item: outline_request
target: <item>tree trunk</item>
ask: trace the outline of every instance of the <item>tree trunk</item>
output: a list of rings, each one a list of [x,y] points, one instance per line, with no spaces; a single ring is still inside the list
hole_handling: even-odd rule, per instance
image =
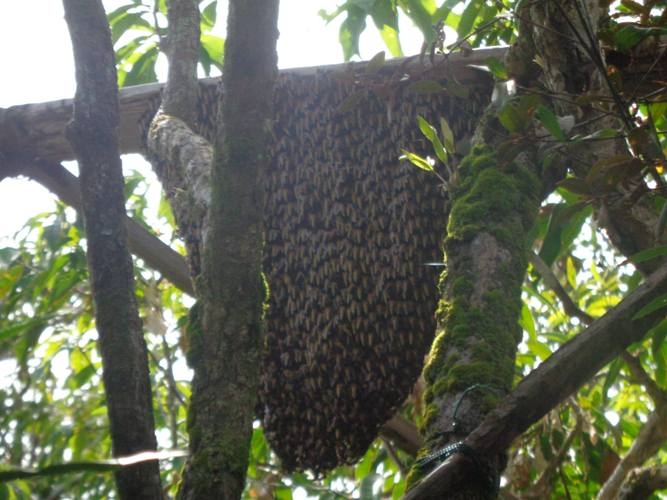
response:
[[[554,2],[525,2],[518,10],[519,40],[508,52],[506,66],[520,88],[519,95],[506,103],[498,102],[492,105],[477,130],[472,152],[461,164],[458,183],[452,191],[452,206],[445,245],[447,267],[442,298],[438,310],[439,329],[424,373],[427,384],[424,430],[426,441],[426,455],[447,444],[463,440],[510,389],[513,381],[516,349],[522,333],[518,324],[521,307],[521,288],[527,264],[528,235],[542,200],[565,173],[565,157],[570,164],[577,162],[590,166],[600,155],[609,154],[609,145],[603,150],[588,145],[554,147],[553,138],[539,128],[533,114],[538,105],[547,105],[561,115],[577,112],[564,96],[605,90],[595,55],[599,51],[595,36],[602,10],[591,5],[588,12],[581,12],[580,1]],[[448,493],[448,498],[492,498],[496,494],[499,477],[505,465],[501,449],[489,457],[464,448],[471,470],[465,489]],[[532,89],[545,90],[560,99],[538,98]],[[504,114],[521,118],[511,126],[497,118]],[[412,480],[425,471],[414,470]],[[430,468],[439,462],[435,460],[425,465]]]
[[[239,498],[244,488],[249,448],[258,390],[263,332],[263,310],[266,292],[262,271],[264,189],[263,180],[268,162],[267,145],[277,61],[276,49],[278,1],[232,0],[230,4],[223,74],[223,95],[218,113],[221,120],[215,140],[215,149],[211,175],[211,201],[208,230],[203,234],[202,272],[198,284],[202,308],[201,327],[190,338],[190,360],[195,371],[188,425],[190,436],[191,457],[186,470],[180,496],[189,499],[211,498],[230,499]]]
[[[146,347],[134,293],[133,266],[127,243],[122,169],[118,149],[118,97],[114,56],[108,24],[101,1],[65,0],[64,5],[75,57],[77,86],[73,120],[68,127],[67,135],[77,156],[80,170],[81,194],[88,249],[88,259],[95,309],[114,456],[123,456],[156,449],[151,392]],[[152,461],[123,468],[116,473],[116,482],[120,499],[160,499],[161,495],[158,462]]]

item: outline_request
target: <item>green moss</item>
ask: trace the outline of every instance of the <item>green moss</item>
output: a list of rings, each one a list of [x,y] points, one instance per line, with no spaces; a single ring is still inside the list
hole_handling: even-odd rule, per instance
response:
[[[541,190],[540,179],[531,171],[513,164],[500,168],[494,152],[487,147],[477,145],[470,155],[463,160],[460,167],[460,174],[462,181],[454,193],[454,198],[448,225],[448,238],[456,240],[465,240],[482,231],[488,231],[504,244],[510,246],[523,245],[525,229],[531,225],[539,199]]]
[[[465,276],[457,277],[453,284],[453,295],[456,296],[467,295],[473,292],[474,286],[473,282],[469,278]]]
[[[452,404],[454,396],[480,383],[490,389],[476,395],[476,408],[484,414],[496,406],[504,391],[510,389],[514,372],[514,357],[521,332],[518,322],[521,305],[521,288],[526,266],[526,236],[533,223],[539,207],[541,182],[532,169],[511,163],[499,163],[496,152],[485,146],[477,145],[459,167],[460,181],[453,193],[445,245],[448,267],[439,284],[442,296],[437,308],[436,317],[442,330],[435,338],[424,372],[427,385],[424,395],[424,416],[422,425],[426,435],[436,436],[443,403]],[[490,282],[478,283],[475,268],[472,239],[482,233],[492,236],[502,249],[503,263],[495,268]],[[408,477],[408,484],[418,480],[422,474],[414,469]],[[429,450],[441,444],[435,437],[433,442],[427,442],[425,449]]]
[[[427,429],[432,427],[439,414],[439,410],[436,404],[430,404],[425,407],[423,421],[423,427]]]

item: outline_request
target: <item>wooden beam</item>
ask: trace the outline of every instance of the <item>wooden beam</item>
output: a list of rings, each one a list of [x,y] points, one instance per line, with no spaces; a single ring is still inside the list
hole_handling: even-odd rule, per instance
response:
[[[0,154],[19,153],[59,162],[73,159],[73,153],[64,136],[64,128],[72,115],[72,99],[20,105],[0,109]],[[381,74],[394,75],[398,72],[409,74],[424,73],[428,78],[451,75],[461,84],[469,84],[488,80],[488,75],[470,66],[481,65],[489,57],[503,58],[505,48],[492,48],[474,51],[470,56],[454,54],[447,57],[441,56],[435,58],[433,66],[429,61],[420,61],[418,56],[388,60],[381,70]],[[141,120],[151,107],[155,107],[160,97],[162,83],[153,83],[120,89],[120,149],[122,154],[143,152],[143,139],[139,136]],[[294,75],[311,76],[316,73],[329,73],[336,75],[363,73],[367,62],[359,62],[315,67],[288,69],[280,71],[281,76]],[[218,78],[207,78],[199,81],[204,88],[218,86]]]

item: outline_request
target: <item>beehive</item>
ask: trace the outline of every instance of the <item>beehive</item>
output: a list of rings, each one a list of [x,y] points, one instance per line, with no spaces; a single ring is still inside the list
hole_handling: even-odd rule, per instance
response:
[[[435,329],[434,313],[439,269],[423,264],[442,259],[441,245],[445,227],[445,193],[436,177],[398,160],[401,148],[421,153],[432,151],[416,126],[417,114],[436,124],[439,116],[446,116],[458,136],[469,133],[482,107],[478,92],[465,99],[449,98],[446,92],[425,95],[413,91],[409,81],[357,82],[323,73],[304,75],[281,74],[276,91],[272,166],[265,180],[267,190],[265,270],[270,289],[265,356],[263,366],[260,409],[266,436],[287,470],[304,469],[323,471],[358,459],[376,436],[380,427],[406,398],[418,375]],[[215,98],[209,90],[202,95],[203,133],[210,138]]]
[[[477,99],[463,100],[448,99],[445,93],[427,96],[413,92],[409,83],[393,82],[387,92],[378,95],[370,86],[320,75],[281,78],[277,90],[274,161],[267,186],[265,269],[270,287],[270,301],[262,393],[263,419],[266,436],[286,468],[325,470],[358,459],[377,435],[379,428],[404,401],[419,374],[435,328],[434,315],[439,269],[424,264],[442,259],[441,245],[445,226],[445,193],[436,177],[398,160],[401,148],[422,153],[430,151],[415,122],[419,114],[436,123],[439,115],[447,116],[459,134],[468,133],[481,106]]]

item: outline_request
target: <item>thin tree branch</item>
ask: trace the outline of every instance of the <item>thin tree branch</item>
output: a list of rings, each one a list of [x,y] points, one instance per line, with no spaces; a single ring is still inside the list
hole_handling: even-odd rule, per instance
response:
[[[388,454],[394,462],[398,468],[402,475],[406,475],[409,469],[398,456],[392,442],[384,438],[383,437],[382,441]]]
[[[161,109],[166,114],[176,116],[185,122],[191,129],[195,129],[196,124],[199,87],[197,79],[197,67],[200,49],[200,16],[197,2],[192,0],[171,0],[168,4],[168,19],[169,33],[165,43],[165,50],[169,63],[168,78],[164,90]]]
[[[597,495],[597,500],[612,500],[617,498],[624,481],[632,469],[641,465],[649,458],[656,454],[661,448],[663,444],[667,439],[667,404],[663,403],[650,414],[647,422],[643,425],[629,450],[618,464]]]
[[[580,434],[583,423],[583,419],[581,413],[574,403],[571,406],[575,415],[576,420],[574,428],[568,434],[566,438],[561,445],[558,451],[549,462],[547,466],[543,471],[532,489],[531,493],[536,494],[534,498],[544,498],[548,497],[548,487],[570,449],[573,441]]]
[[[619,493],[618,500],[643,500],[649,498],[655,491],[667,488],[667,464],[652,466],[632,471],[628,480]]]
[[[588,325],[595,321],[593,317],[578,307],[561,284],[551,269],[546,264],[536,253],[532,251],[528,253],[529,260],[533,267],[542,277],[546,286],[553,291],[562,303],[564,311],[570,316],[579,318],[584,324]]]
[[[657,384],[646,372],[642,366],[640,360],[626,351],[621,354],[622,358],[628,366],[632,375],[636,382],[640,384],[644,387],[656,406],[663,404],[667,404],[667,392],[660,388]]]
[[[126,224],[128,236],[128,241],[131,252],[145,261],[148,266],[158,271],[175,286],[189,295],[194,296],[194,291],[185,260],[182,256],[134,220],[126,216]],[[5,172],[9,175],[23,175],[37,182],[56,195],[63,202],[80,211],[81,205],[79,179],[60,164],[43,159],[27,157],[23,155],[10,155],[5,158]]]
[[[423,444],[422,439],[416,426],[401,416],[397,414],[384,424],[381,430],[381,435],[385,438],[395,443],[396,446],[411,455],[415,456]]]

